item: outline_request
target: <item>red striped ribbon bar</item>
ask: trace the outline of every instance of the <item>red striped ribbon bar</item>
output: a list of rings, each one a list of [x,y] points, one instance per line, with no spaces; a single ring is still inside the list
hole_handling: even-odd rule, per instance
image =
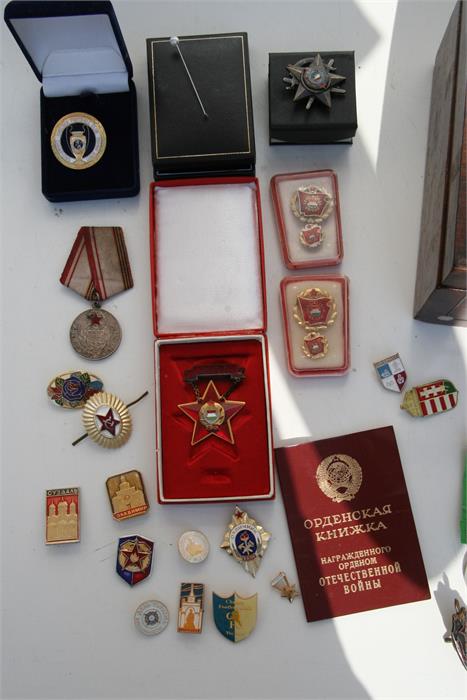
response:
[[[114,295],[133,287],[133,280],[123,233],[121,227],[82,227],[78,233],[60,279],[62,284],[72,289],[83,297],[92,301],[97,299],[104,300]]]

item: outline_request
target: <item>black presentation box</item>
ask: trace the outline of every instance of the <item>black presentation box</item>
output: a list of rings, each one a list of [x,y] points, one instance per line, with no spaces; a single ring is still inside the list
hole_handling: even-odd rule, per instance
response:
[[[208,176],[255,175],[255,147],[247,33],[235,33],[179,37],[179,47],[208,116],[204,116],[176,46],[170,44],[169,37],[147,39],[147,47],[152,153],[155,179]]]
[[[335,73],[347,79],[335,86],[346,90],[345,94],[331,94],[332,105],[330,109],[316,100],[309,110],[305,109],[306,99],[293,102],[294,90],[286,90],[287,85],[282,79],[290,76],[286,69],[288,64],[294,64],[303,58],[314,57],[318,52],[307,52],[297,53],[269,53],[269,128],[270,144],[317,144],[346,143],[351,144],[357,129],[355,70],[354,51],[319,52],[324,62],[328,63],[330,59],[334,59]]]
[[[42,83],[40,95],[41,115],[42,192],[49,201],[59,202],[135,196],[139,191],[139,166],[136,93],[132,77],[132,66],[112,4],[107,1],[76,2],[72,1],[30,1],[14,0],[5,7],[4,19],[35,74]],[[54,126],[60,118],[73,113],[89,114],[100,122],[105,129],[106,145],[102,157],[93,166],[80,169],[73,169],[64,165],[55,157],[51,144],[51,137]],[[94,138],[93,134],[86,140],[89,147]]]

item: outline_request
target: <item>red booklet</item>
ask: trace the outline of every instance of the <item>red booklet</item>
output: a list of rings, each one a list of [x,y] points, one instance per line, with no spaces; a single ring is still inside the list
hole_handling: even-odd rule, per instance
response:
[[[395,436],[394,429],[390,426],[274,450],[307,620],[312,621],[431,598]]]

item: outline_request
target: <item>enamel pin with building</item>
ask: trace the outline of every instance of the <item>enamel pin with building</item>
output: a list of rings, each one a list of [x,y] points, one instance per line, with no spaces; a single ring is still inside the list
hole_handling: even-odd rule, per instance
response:
[[[124,537],[119,539],[116,568],[118,575],[125,581],[132,586],[150,576],[153,556],[154,543],[151,541],[138,535]]]
[[[80,525],[79,488],[74,487],[72,488],[52,489],[46,491],[46,544],[59,544],[80,542]]]
[[[178,632],[199,634],[202,630],[202,626],[204,609],[204,584],[196,583],[182,583],[180,591],[180,599],[178,621]]]
[[[458,400],[458,392],[453,383],[445,379],[440,379],[413,388],[406,391],[401,408],[407,410],[412,416],[419,417],[423,417],[439,413],[448,411],[456,407]]]
[[[113,516],[117,520],[122,520],[142,515],[148,511],[149,507],[149,503],[147,499],[141,474],[136,469],[110,477],[105,481]]]
[[[258,569],[272,534],[268,532],[245,512],[236,507],[230,523],[224,537],[221,548],[225,549],[228,554],[233,556],[238,563],[242,565],[244,569],[254,577]]]
[[[407,374],[399,354],[395,354],[375,363],[374,366],[383,387],[391,391],[402,392],[402,391],[407,379]]]
[[[248,637],[256,626],[257,616],[257,594],[244,598],[235,593],[227,597],[220,596],[213,592],[213,612],[215,624],[219,632],[228,640],[234,642],[239,642]]]

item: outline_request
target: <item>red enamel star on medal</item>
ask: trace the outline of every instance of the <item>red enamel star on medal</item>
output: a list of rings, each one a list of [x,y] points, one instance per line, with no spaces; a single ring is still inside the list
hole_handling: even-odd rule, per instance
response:
[[[104,416],[97,414],[97,418],[101,423],[100,432],[107,431],[114,436],[116,436],[116,428],[121,422],[115,418],[111,406],[108,411]]]
[[[223,399],[216,386],[212,380],[210,380],[203,395],[200,400],[188,403],[178,405],[179,409],[194,422],[191,444],[194,445],[211,436],[214,436],[231,444],[235,443],[231,425],[231,421],[242,409],[245,405],[245,401],[232,401]],[[216,408],[223,408],[223,419],[220,423],[208,428],[200,420],[200,411],[208,411],[211,405],[214,412]]]

